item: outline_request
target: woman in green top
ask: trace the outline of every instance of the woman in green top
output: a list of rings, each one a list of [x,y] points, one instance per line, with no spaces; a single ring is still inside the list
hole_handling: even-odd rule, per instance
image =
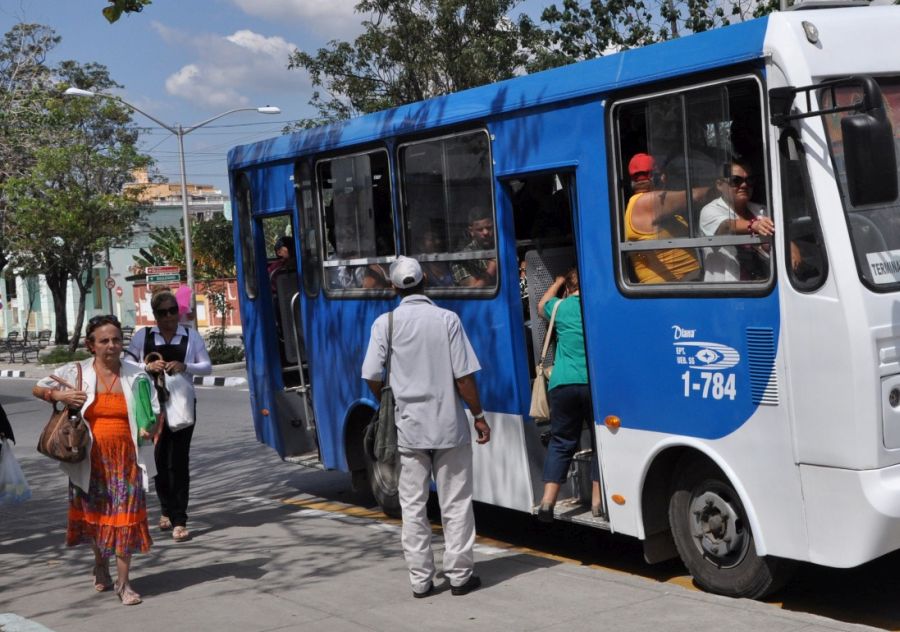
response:
[[[592,413],[585,353],[583,323],[577,270],[573,268],[563,276],[556,278],[538,303],[538,314],[550,321],[553,310],[557,309],[554,325],[557,337],[555,359],[548,392],[551,411],[551,436],[543,472],[544,490],[538,514],[540,521],[552,522],[554,513],[554,507],[561,484],[565,482],[573,456],[578,446],[584,421],[592,419]],[[591,431],[591,443],[594,448],[591,465],[592,477],[592,513],[598,517],[600,510],[599,470],[594,435]],[[564,286],[565,290],[563,299],[557,297]]]

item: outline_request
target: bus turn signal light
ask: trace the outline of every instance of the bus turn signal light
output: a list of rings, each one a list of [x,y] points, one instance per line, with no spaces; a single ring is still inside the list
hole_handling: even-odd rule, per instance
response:
[[[269,416],[269,410],[264,408],[260,412],[262,416]]]
[[[620,505],[624,505],[626,501],[624,496],[623,496],[619,494],[614,494],[610,497],[616,504]]]
[[[616,430],[620,427],[621,423],[620,418],[614,415],[610,415],[605,418],[604,422],[607,427],[611,430]]]

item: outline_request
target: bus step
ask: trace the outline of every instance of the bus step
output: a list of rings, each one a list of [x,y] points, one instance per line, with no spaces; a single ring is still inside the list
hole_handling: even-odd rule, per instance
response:
[[[319,457],[318,451],[314,450],[303,454],[285,456],[284,461],[296,464],[304,467],[323,470],[325,469]]]
[[[591,512],[589,506],[575,499],[567,499],[558,502],[554,510],[554,518],[557,520],[575,523],[606,530],[610,530],[610,525],[607,517],[594,517]],[[535,506],[532,511],[533,515],[537,515],[538,506]]]

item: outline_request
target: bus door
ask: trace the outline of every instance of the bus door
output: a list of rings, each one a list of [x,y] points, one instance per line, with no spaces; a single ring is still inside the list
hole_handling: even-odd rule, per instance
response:
[[[564,172],[545,172],[514,177],[505,182],[512,205],[518,264],[522,314],[529,365],[528,374],[531,381],[535,378],[537,365],[543,361],[545,366],[553,364],[555,355],[555,335],[551,334],[545,354],[544,349],[549,322],[538,314],[538,303],[555,278],[578,266],[578,258],[574,239],[572,216],[575,180],[573,174]],[[571,469],[568,485],[561,488],[556,510],[558,518],[581,521],[590,519],[591,490],[592,420],[587,418]],[[535,503],[542,495],[542,471],[550,435],[550,422],[527,419],[526,439]]]
[[[317,443],[315,420],[313,412],[302,314],[301,261],[298,252],[295,226],[290,213],[260,218],[259,225],[263,238],[268,286],[260,291],[261,296],[269,293],[271,309],[260,308],[261,317],[266,320],[268,357],[278,360],[278,366],[269,366],[268,385],[271,390],[283,458],[313,466],[320,461]]]

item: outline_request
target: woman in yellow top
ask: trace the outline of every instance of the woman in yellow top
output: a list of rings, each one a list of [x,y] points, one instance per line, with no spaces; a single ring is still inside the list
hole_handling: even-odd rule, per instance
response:
[[[627,204],[624,219],[626,241],[666,240],[689,236],[689,229],[686,219],[678,213],[687,207],[687,196],[685,191],[656,190],[654,183],[656,168],[653,157],[645,153],[637,153],[630,159],[628,168],[634,193]],[[693,249],[673,248],[629,253],[635,274],[640,283],[657,283],[699,280],[699,261]],[[693,189],[693,198],[698,199],[706,195],[710,187],[698,187]]]

